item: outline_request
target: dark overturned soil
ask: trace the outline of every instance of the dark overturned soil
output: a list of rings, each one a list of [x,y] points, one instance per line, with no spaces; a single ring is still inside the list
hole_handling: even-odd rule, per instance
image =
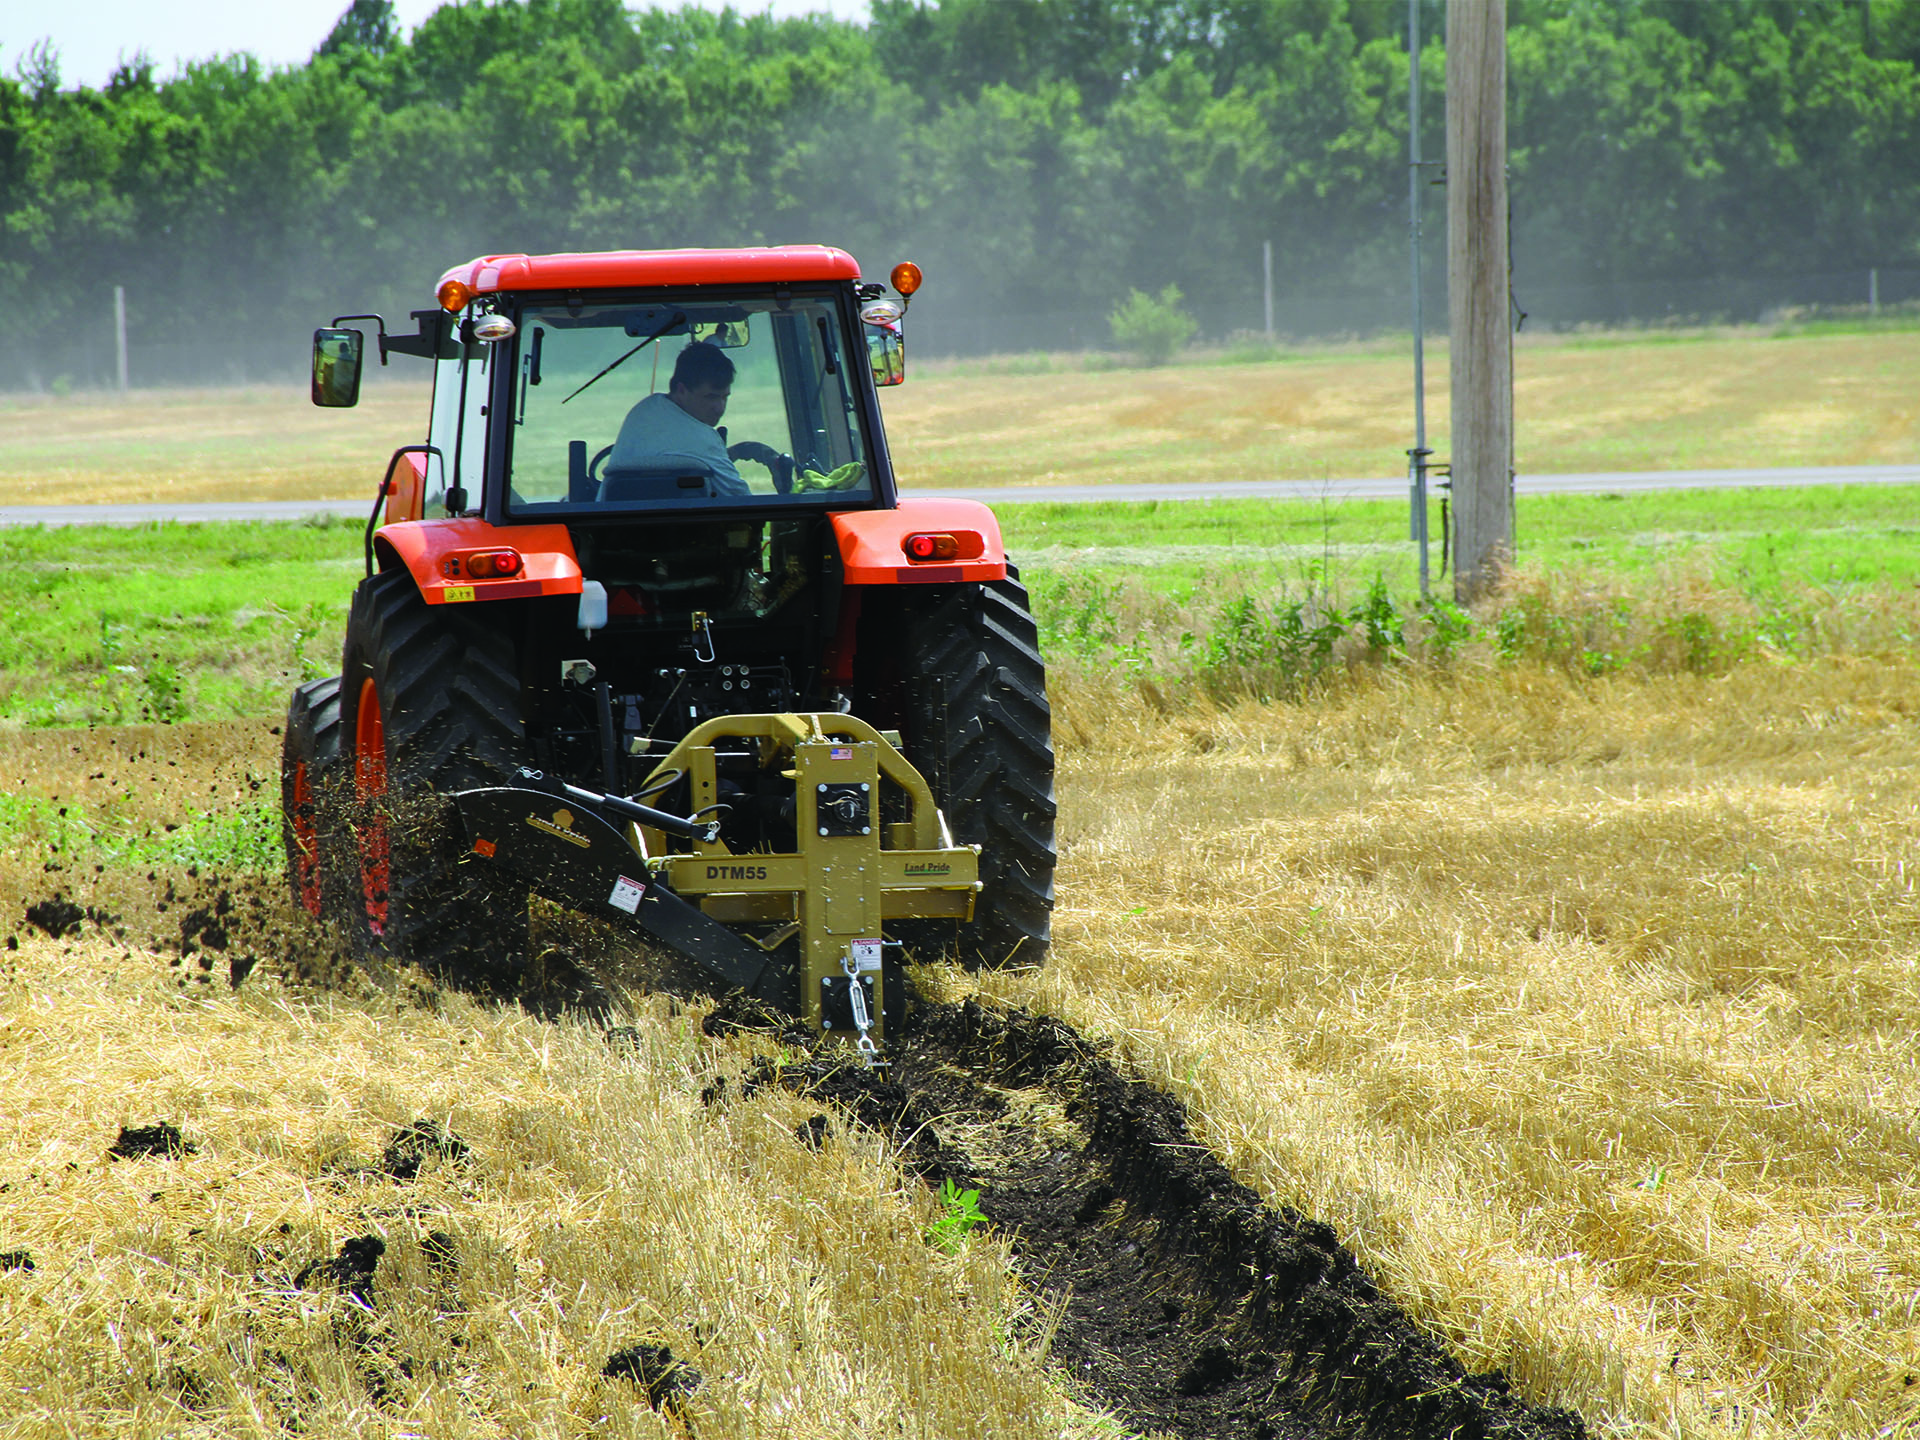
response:
[[[1058,1314],[1049,1354],[1085,1398],[1137,1428],[1196,1440],[1351,1436],[1573,1440],[1587,1433],[1577,1414],[1516,1399],[1502,1373],[1469,1374],[1368,1279],[1328,1225],[1267,1206],[1193,1139],[1179,1102],[1122,1072],[1102,1050],[1053,1018],[990,1009],[973,1003],[925,1007],[895,1061],[882,1069],[864,1070],[823,1049],[805,1064],[763,1065],[734,1082],[735,1094],[773,1083],[832,1103],[861,1124],[892,1136],[905,1162],[927,1182],[979,1189],[979,1211],[1009,1240],[1042,1312]],[[737,1008],[722,1004],[708,1028],[753,1022]],[[722,1084],[708,1098],[724,1104],[730,1088]]]

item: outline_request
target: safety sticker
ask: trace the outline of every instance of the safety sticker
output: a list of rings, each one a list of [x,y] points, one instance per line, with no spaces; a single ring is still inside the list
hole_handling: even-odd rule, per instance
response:
[[[645,884],[622,875],[618,878],[609,898],[609,905],[634,915],[645,891]]]
[[[882,941],[874,939],[852,941],[850,948],[856,971],[863,972],[880,971],[882,963]]]
[[[474,587],[470,586],[449,585],[444,587],[443,596],[444,603],[471,603],[475,597]]]

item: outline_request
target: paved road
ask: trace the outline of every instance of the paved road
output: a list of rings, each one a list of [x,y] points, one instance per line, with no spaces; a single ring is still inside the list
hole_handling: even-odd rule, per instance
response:
[[[1197,482],[909,490],[910,495],[971,497],[997,506],[1041,502],[1244,499],[1374,499],[1406,497],[1407,481],[1404,476],[1380,479],[1333,479],[1309,482],[1285,481]],[[1920,464],[1906,465],[1522,475],[1517,478],[1518,494],[1573,493],[1633,493],[1658,490],[1764,488],[1849,484],[1920,484]],[[0,525],[146,524],[157,521],[296,520],[319,514],[365,517],[369,501],[267,502],[0,506]]]

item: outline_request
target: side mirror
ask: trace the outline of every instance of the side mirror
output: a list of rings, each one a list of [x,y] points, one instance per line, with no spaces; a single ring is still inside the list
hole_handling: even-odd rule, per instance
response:
[[[355,329],[321,328],[314,331],[311,388],[311,400],[314,405],[332,408],[350,407],[356,405],[359,396],[364,335]]]
[[[869,325],[866,330],[870,362],[875,385],[882,387],[898,385],[905,381],[905,360],[903,336],[897,326],[884,328]]]

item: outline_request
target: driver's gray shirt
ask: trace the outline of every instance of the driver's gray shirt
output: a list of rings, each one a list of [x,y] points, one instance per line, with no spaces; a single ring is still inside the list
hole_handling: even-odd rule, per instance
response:
[[[751,493],[727,453],[726,442],[716,429],[686,412],[665,393],[655,393],[644,398],[631,409],[622,426],[606,466],[609,471],[626,468],[658,468],[686,464],[691,472],[705,473],[712,493],[722,496],[745,496]]]

